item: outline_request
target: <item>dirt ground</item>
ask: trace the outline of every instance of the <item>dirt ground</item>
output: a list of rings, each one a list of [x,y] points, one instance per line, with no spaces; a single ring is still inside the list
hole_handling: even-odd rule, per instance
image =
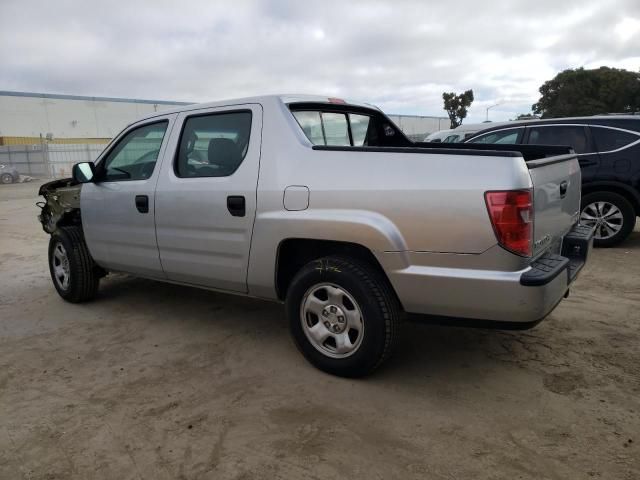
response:
[[[58,297],[49,278],[46,256],[48,238],[37,223],[35,202],[38,183],[0,186],[0,479],[274,479],[278,478],[455,479],[640,479],[640,229],[620,249],[596,250],[570,295],[549,318],[532,330],[523,333],[405,324],[396,355],[383,369],[365,380],[347,380],[328,376],[308,365],[291,342],[281,305],[114,275],[103,281],[98,300],[84,305],[67,304]]]

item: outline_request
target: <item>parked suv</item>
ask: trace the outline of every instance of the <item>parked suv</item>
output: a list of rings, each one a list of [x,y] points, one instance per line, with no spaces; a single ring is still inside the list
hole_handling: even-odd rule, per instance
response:
[[[582,172],[582,199],[580,221],[583,225],[595,226],[595,246],[606,247],[617,245],[631,233],[635,225],[636,216],[640,216],[640,117],[628,115],[610,115],[515,122],[478,131],[467,143],[503,144],[569,145],[577,152]]]

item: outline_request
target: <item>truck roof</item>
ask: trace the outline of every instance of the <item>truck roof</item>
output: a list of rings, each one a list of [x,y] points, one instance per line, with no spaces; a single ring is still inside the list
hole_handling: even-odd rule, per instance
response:
[[[381,110],[376,106],[371,104],[343,99],[344,98],[317,95],[295,94],[273,94],[271,95],[266,95],[231,99],[200,103],[189,104],[156,112],[152,114],[141,117],[133,123],[158,116],[192,110],[231,105],[237,104],[258,103],[267,103],[275,100],[283,103],[287,105],[297,103],[310,103],[343,104],[378,110]]]

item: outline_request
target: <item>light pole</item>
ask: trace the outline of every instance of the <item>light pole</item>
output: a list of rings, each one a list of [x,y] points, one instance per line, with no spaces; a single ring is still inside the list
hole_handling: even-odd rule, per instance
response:
[[[488,122],[489,120],[489,111],[490,109],[500,105],[503,103],[497,103],[495,104],[490,106],[486,108],[486,118],[485,122]]]

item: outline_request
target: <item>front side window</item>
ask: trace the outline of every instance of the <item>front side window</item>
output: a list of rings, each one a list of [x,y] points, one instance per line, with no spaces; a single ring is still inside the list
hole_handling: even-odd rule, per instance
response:
[[[529,127],[530,130],[528,143],[535,145],[545,145],[568,146],[572,147],[576,153],[589,153],[590,151],[588,140],[583,126],[537,126],[535,127]]]
[[[142,126],[128,132],[107,155],[103,163],[103,181],[111,181],[145,180],[149,178],[153,172],[169,121],[163,121],[156,123]]]
[[[604,127],[593,127],[592,125],[591,129],[597,148],[599,152],[605,152],[619,149],[639,140],[640,140],[640,136],[628,132]]]
[[[203,177],[218,177],[229,176],[239,167],[247,153],[250,138],[252,115],[250,111],[220,113],[188,117],[185,121],[179,145],[175,166],[175,172],[178,177],[186,178]]]
[[[516,128],[512,129],[504,130],[499,131],[491,132],[481,136],[476,137],[468,141],[470,143],[497,144],[517,144],[519,135],[524,130],[521,128]]]
[[[442,142],[443,143],[458,143],[460,140],[460,135],[456,134],[454,134],[446,137]]]

